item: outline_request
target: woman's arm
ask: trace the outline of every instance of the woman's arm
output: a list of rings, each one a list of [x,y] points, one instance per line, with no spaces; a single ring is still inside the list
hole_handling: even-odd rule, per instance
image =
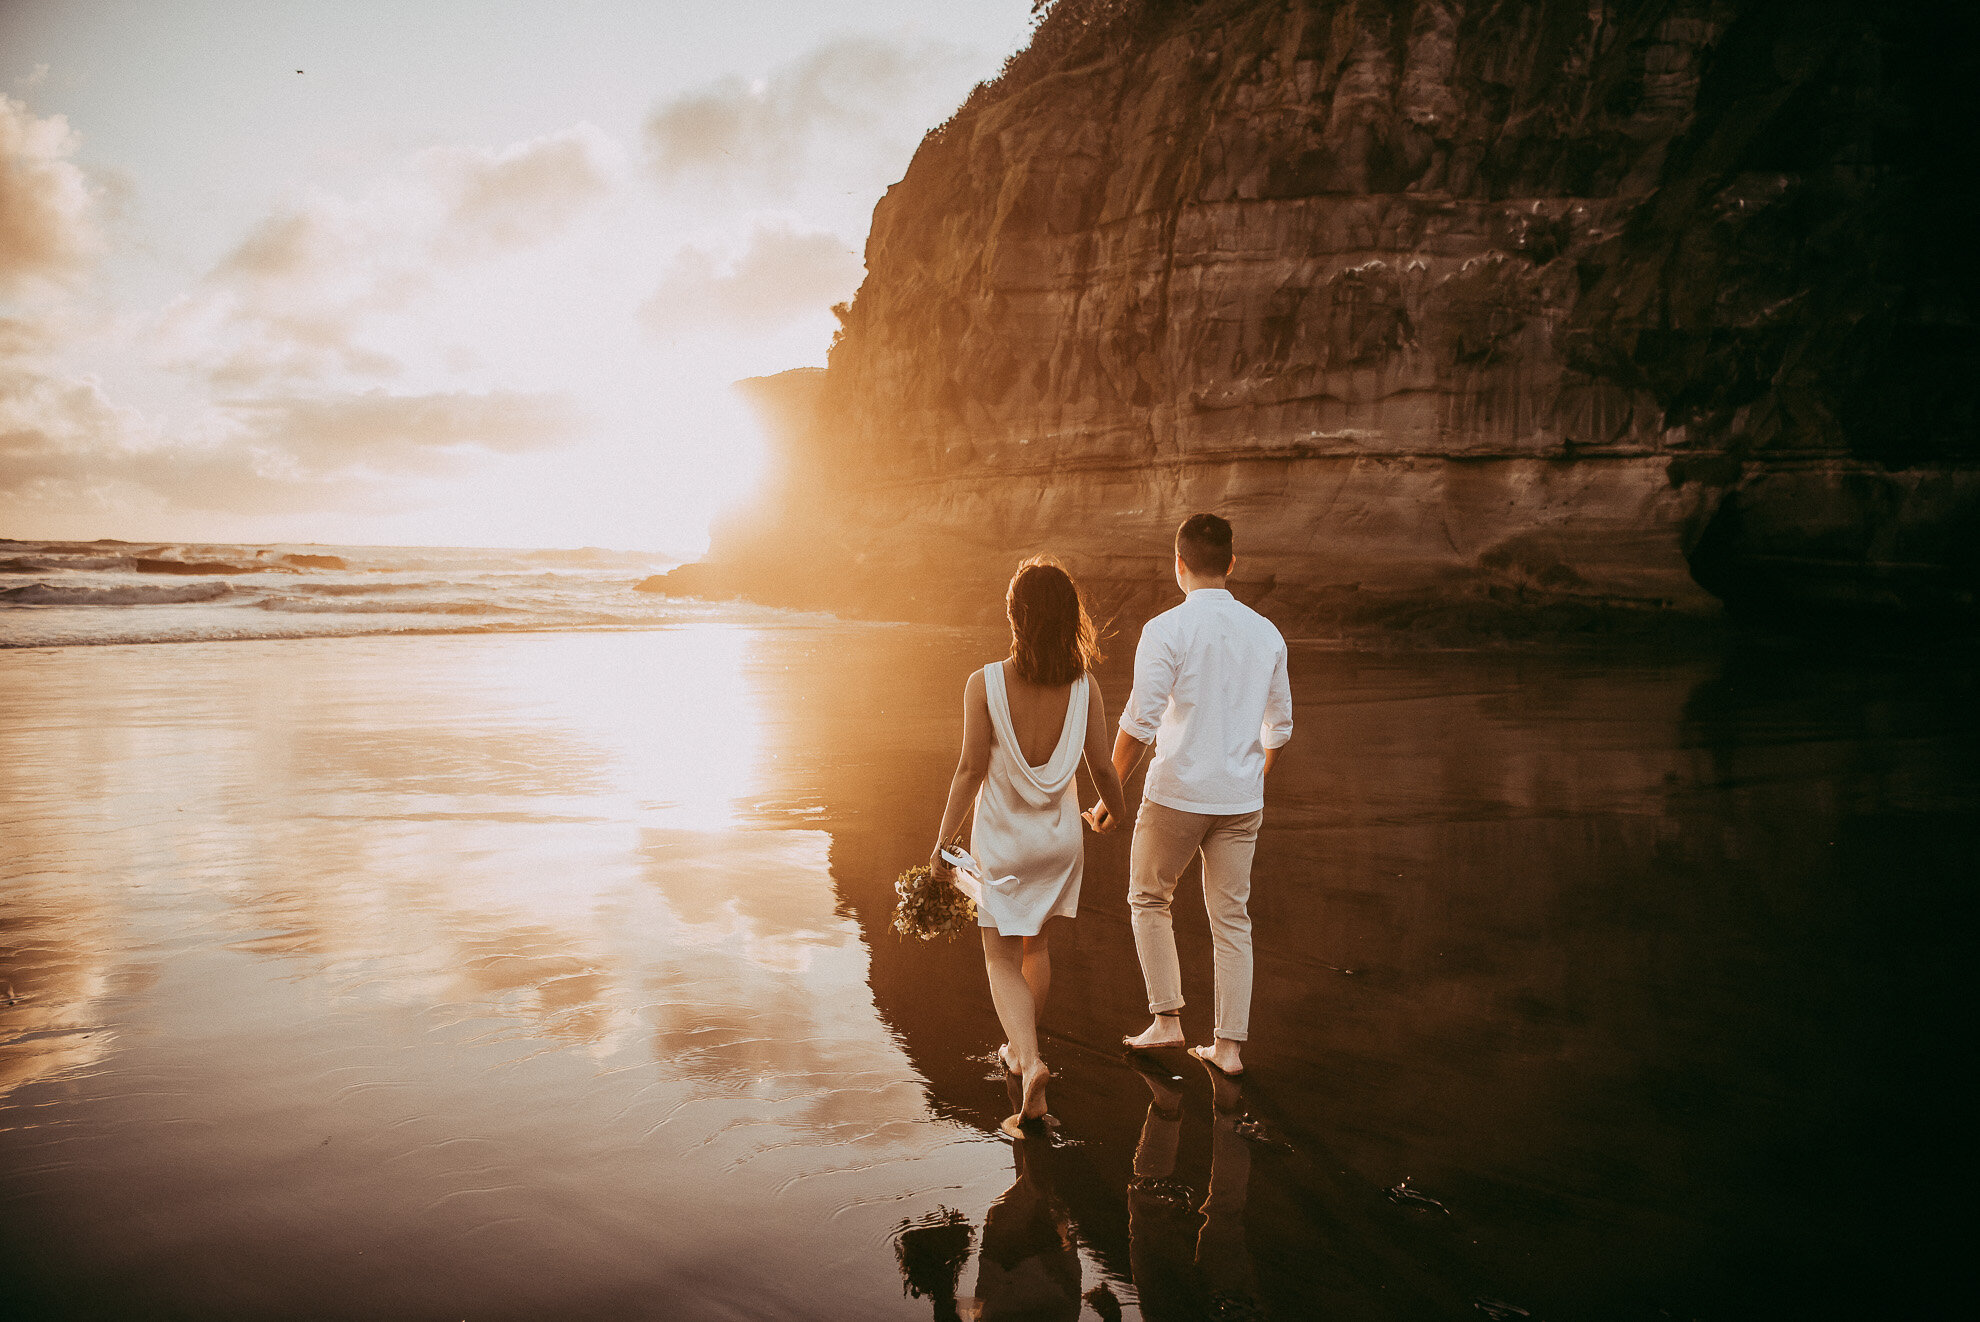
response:
[[[1106,816],[1096,813],[1092,819],[1096,831],[1102,833],[1113,830],[1126,816],[1124,791],[1108,738],[1110,727],[1106,719],[1104,699],[1097,679],[1088,674],[1086,682],[1090,685],[1084,759],[1100,795]]]
[[[991,751],[991,725],[985,684],[981,670],[972,673],[965,686],[964,701],[964,731],[961,752],[953,777],[935,849],[931,852],[930,866],[937,876],[946,876],[953,870],[940,856],[940,848],[958,833],[987,774]]]

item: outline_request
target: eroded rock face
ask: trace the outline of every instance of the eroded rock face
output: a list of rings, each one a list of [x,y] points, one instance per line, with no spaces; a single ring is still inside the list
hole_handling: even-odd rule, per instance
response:
[[[1216,509],[1237,525],[1243,589],[1284,624],[1379,614],[1384,605],[1480,594],[1706,609],[1725,601],[1872,604],[1971,612],[1980,571],[1974,279],[1965,185],[1944,178],[1968,154],[1974,44],[1944,6],[1862,3],[1363,0],[1185,4],[1060,0],[1026,53],[933,135],[875,212],[864,284],[822,377],[771,381],[793,470],[803,474],[675,584],[884,614],[993,617],[1018,554],[1056,551],[1109,610],[1134,615],[1164,604],[1169,535],[1188,512]]]

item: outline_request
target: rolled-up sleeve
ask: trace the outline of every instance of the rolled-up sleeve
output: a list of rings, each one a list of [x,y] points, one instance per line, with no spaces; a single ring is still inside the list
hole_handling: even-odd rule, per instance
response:
[[[1155,627],[1145,627],[1136,647],[1133,688],[1122,713],[1118,728],[1141,743],[1148,744],[1155,742],[1161,719],[1167,708],[1176,677],[1177,658],[1167,639]]]
[[[1268,750],[1280,748],[1289,741],[1293,728],[1293,715],[1289,684],[1286,650],[1282,645],[1276,656],[1261,727],[1261,746]]]

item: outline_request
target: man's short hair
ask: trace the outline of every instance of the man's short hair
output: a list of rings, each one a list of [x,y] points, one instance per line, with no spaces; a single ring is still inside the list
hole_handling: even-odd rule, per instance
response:
[[[1231,526],[1225,519],[1211,513],[1200,513],[1191,516],[1180,525],[1175,538],[1175,549],[1187,568],[1194,574],[1205,577],[1223,577],[1229,573],[1233,560],[1233,542]]]

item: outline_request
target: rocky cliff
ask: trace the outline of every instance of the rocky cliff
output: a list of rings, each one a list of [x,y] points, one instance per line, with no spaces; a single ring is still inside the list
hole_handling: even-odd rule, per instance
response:
[[[1860,0],[1204,0],[1058,0],[1026,49],[928,139],[874,213],[864,282],[825,370],[757,382],[784,459],[782,482],[665,588],[921,618],[994,618],[1015,556],[1050,550],[1069,562],[1107,611],[1139,616],[1173,598],[1164,563],[1175,522],[1198,508],[1224,512],[1238,528],[1240,590],[1295,629],[1486,600],[1673,607],[1845,605],[1971,615],[1980,583],[1980,476],[1971,173],[1976,48],[1963,6]]]

